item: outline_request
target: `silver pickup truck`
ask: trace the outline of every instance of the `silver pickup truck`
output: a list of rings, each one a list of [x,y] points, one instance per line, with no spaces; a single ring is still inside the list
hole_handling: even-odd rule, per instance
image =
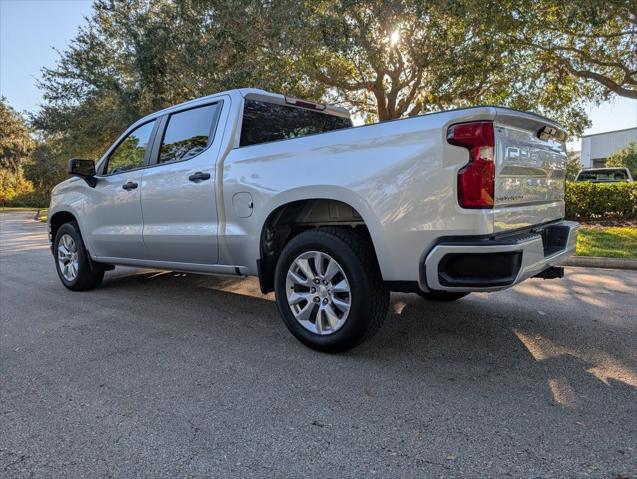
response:
[[[534,276],[553,279],[564,274],[560,264],[574,251],[578,224],[563,220],[566,158],[563,130],[556,123],[537,115],[491,106],[453,110],[354,128],[347,110],[253,89],[240,89],[193,100],[144,117],[129,127],[97,162],[76,159],[68,161],[70,178],[53,188],[49,216],[49,229],[55,263],[61,283],[75,291],[98,287],[106,270],[123,265],[202,273],[258,277],[263,293],[274,291],[281,316],[293,335],[310,347],[330,353],[346,350],[375,334],[387,315],[390,291],[414,292],[429,300],[451,301],[475,291],[497,291]]]

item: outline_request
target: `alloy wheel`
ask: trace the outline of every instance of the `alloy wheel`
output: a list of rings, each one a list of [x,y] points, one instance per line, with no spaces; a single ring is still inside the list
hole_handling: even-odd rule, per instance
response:
[[[78,275],[79,267],[78,253],[76,244],[73,238],[69,234],[65,234],[60,237],[58,244],[57,258],[60,271],[65,280],[70,282],[74,281]]]
[[[352,299],[349,281],[343,269],[336,260],[326,253],[318,251],[309,251],[301,254],[292,262],[287,272],[286,285],[286,292],[288,304],[296,320],[307,330],[318,335],[327,335],[338,331],[345,323],[348,317],[351,306]]]

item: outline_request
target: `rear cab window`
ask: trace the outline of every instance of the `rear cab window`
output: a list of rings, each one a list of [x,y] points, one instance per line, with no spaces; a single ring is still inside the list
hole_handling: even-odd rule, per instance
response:
[[[278,104],[255,100],[247,99],[244,106],[240,142],[240,146],[246,146],[275,141],[290,139],[352,127],[351,118],[332,115],[304,108]]]

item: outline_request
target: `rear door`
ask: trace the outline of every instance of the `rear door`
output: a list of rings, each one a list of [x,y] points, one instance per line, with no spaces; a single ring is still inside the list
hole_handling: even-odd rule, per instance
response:
[[[219,100],[207,104],[174,112],[164,117],[151,158],[151,166],[145,170],[142,177],[141,200],[144,223],[143,236],[148,260],[179,263],[202,264],[215,264],[218,259],[218,246],[217,242],[218,224],[215,190],[215,168],[221,142],[221,128],[217,128],[223,107],[223,101]]]
[[[496,168],[494,206],[494,228],[496,232],[532,226],[563,218],[566,171],[566,161],[565,134],[558,125],[540,116],[519,112],[499,109],[494,123],[496,148]]]

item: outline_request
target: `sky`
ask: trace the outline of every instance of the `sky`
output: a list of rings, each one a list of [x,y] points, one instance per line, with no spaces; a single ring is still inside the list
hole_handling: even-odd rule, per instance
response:
[[[91,14],[92,0],[0,0],[0,94],[6,97],[11,106],[21,112],[27,111],[32,112],[37,110],[42,101],[36,85],[42,66],[53,67],[60,55],[53,48],[64,50],[76,33],[79,26],[84,23],[84,17]]]
[[[54,67],[59,56],[55,49],[64,50],[75,35],[79,26],[85,22],[85,17],[90,15],[92,7],[92,0],[0,0],[0,95],[5,96],[11,106],[20,112],[36,112],[43,101],[36,85],[42,67]],[[598,106],[590,105],[586,108],[593,125],[583,134],[598,133],[637,126],[637,100],[615,97],[616,99]],[[579,139],[569,143],[569,149],[579,150]]]

